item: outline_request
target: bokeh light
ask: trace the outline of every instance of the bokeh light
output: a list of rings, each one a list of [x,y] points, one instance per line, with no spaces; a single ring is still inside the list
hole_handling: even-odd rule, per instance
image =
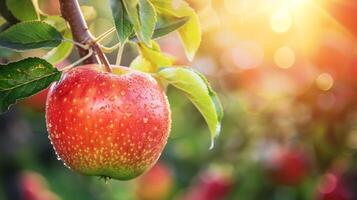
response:
[[[69,170],[58,160],[48,139],[45,123],[45,113],[46,91],[16,104],[7,113],[0,115],[0,199],[17,199],[7,197],[8,192],[14,195],[20,194],[13,185],[29,177],[37,177],[33,183],[16,185],[25,191],[40,182],[46,183],[38,194],[48,193],[62,200],[129,200],[158,199],[193,200],[260,200],[357,200],[357,11],[357,0],[185,0],[195,11],[201,24],[202,41],[194,60],[187,59],[181,39],[177,33],[170,34],[157,40],[162,51],[176,58],[174,67],[189,67],[205,76],[222,103],[224,114],[221,133],[213,150],[208,150],[210,143],[209,129],[201,115],[183,93],[170,86],[166,90],[172,114],[172,130],[166,146],[155,168],[139,178],[131,181],[121,181],[111,180],[107,183],[97,177],[87,177]],[[88,27],[94,36],[98,36],[114,27],[110,6],[100,0],[83,0],[79,3],[86,7]],[[11,52],[0,48],[0,62],[5,63],[27,57],[42,56],[47,53],[47,49],[24,52]],[[134,42],[128,42],[121,60],[123,66],[128,66],[139,53]],[[44,13],[59,14],[58,0],[39,0]],[[118,36],[114,33],[100,42],[104,46],[110,47],[118,43]],[[64,62],[66,66],[78,60],[78,53],[74,51]],[[115,62],[117,54],[117,50],[106,54],[111,64]],[[179,8],[180,0],[173,0],[173,7]],[[211,90],[207,90],[211,98],[215,97]],[[0,17],[0,24],[4,25],[5,20]]]
[[[264,57],[264,53],[261,47],[257,42],[253,41],[242,41],[238,43],[237,42],[237,46],[231,50],[231,56],[233,57],[233,61],[236,67],[243,69],[248,69],[256,67],[260,65],[263,61]]]
[[[320,90],[327,91],[332,88],[332,87],[334,83],[333,77],[329,74],[327,73],[323,73],[319,75],[316,79],[316,84],[317,86]]]
[[[295,61],[295,53],[290,47],[284,46],[276,50],[275,54],[274,55],[274,61],[275,63],[278,67],[286,69],[291,67],[294,65]]]
[[[270,20],[270,24],[273,31],[277,33],[284,33],[288,31],[292,27],[293,21],[292,17],[288,10],[286,9],[280,9],[271,15]]]

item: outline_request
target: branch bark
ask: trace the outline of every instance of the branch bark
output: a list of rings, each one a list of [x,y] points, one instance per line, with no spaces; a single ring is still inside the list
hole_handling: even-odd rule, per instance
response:
[[[95,53],[83,62],[85,64],[89,64],[98,63],[97,56],[101,63],[105,66],[107,71],[111,73],[110,65],[105,55],[99,46],[96,42],[95,39],[89,30],[79,6],[78,0],[59,0],[60,4],[61,12],[62,16],[68,23],[71,29],[74,41],[75,41],[84,45],[89,45]],[[88,54],[88,50],[82,49],[84,48],[77,47],[78,52],[81,58]]]

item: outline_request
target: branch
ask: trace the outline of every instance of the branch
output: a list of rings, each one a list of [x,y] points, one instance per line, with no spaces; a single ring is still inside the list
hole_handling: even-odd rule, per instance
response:
[[[94,54],[90,56],[90,57],[83,61],[84,64],[89,64],[98,63],[96,56],[97,55],[101,63],[105,65],[107,71],[111,73],[110,65],[105,55],[97,43],[93,35],[89,32],[88,27],[85,21],[78,2],[77,0],[59,0],[60,4],[61,12],[62,16],[68,23],[70,27],[73,36],[73,40],[84,45],[89,45],[92,50],[93,50]],[[80,57],[82,58],[88,55],[89,51],[81,48],[77,47],[78,52]]]

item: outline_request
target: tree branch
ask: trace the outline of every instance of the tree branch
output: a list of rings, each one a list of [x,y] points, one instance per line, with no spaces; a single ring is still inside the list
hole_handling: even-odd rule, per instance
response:
[[[88,27],[85,21],[78,2],[77,0],[59,0],[60,2],[61,13],[63,18],[67,21],[71,29],[74,41],[75,41],[84,45],[88,45],[93,49],[94,54],[82,62],[85,64],[89,64],[98,63],[96,56],[97,55],[101,63],[105,65],[107,71],[111,73],[110,65],[105,55],[99,46],[96,42],[92,34],[89,32]],[[77,47],[78,52],[81,57],[85,57],[89,52],[83,48]]]

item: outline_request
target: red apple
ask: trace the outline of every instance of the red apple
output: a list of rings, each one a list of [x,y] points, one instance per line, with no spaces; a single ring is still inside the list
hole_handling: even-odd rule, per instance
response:
[[[266,171],[269,177],[276,183],[284,185],[297,185],[301,183],[305,179],[308,174],[310,168],[310,164],[307,153],[301,150],[292,148],[282,148],[275,152],[267,159],[269,159],[265,164]]]
[[[166,95],[156,80],[149,75],[128,68],[113,66],[113,73],[104,72],[99,65],[88,65],[74,68],[64,75],[60,81],[52,86],[48,96],[46,110],[47,127],[50,139],[59,158],[70,168],[83,174],[113,178],[123,180],[131,179],[138,176],[155,164],[159,157],[166,143],[170,129],[171,119],[169,105]]]
[[[318,195],[317,199],[320,200],[352,200],[352,195],[342,177],[339,173],[328,173],[324,175],[323,179],[319,185],[318,190]]]
[[[40,174],[33,172],[24,172],[20,177],[20,186],[22,197],[23,200],[55,200],[59,199],[56,195],[49,190],[45,180]]]
[[[178,199],[182,200],[219,200],[224,199],[228,196],[231,191],[233,185],[233,181],[231,178],[219,171],[215,171],[207,170],[201,174],[197,182],[195,182],[193,186],[191,186],[187,192],[183,195],[184,196]]]
[[[166,199],[170,193],[173,185],[173,179],[170,171],[166,166],[161,163],[157,163],[150,171],[139,178],[137,183],[138,183],[136,192],[138,199],[143,200],[155,200]]]

